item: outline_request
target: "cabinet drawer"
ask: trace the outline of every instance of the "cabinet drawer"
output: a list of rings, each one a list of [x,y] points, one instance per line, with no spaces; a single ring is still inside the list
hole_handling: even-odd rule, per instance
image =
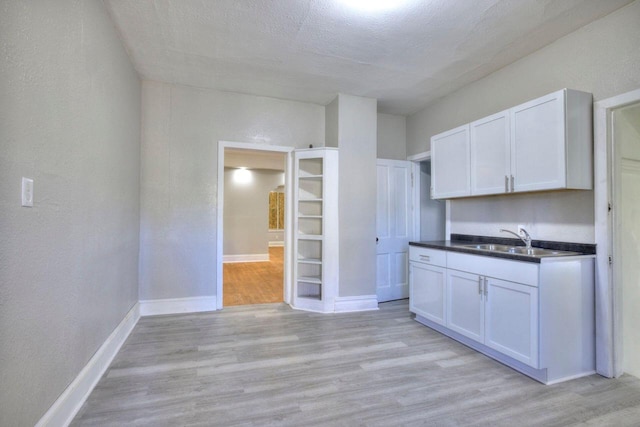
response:
[[[476,274],[528,285],[538,287],[539,271],[539,264],[514,260],[503,259],[487,256],[474,255],[450,252],[447,259],[449,269],[453,269],[461,271],[472,272]]]
[[[444,267],[446,267],[446,251],[444,251],[414,246],[410,246],[410,261],[426,263],[429,264]]]

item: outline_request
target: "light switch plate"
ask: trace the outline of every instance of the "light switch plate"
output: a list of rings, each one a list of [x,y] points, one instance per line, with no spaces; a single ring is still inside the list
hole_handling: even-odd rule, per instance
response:
[[[33,179],[22,177],[22,207],[33,207]]]

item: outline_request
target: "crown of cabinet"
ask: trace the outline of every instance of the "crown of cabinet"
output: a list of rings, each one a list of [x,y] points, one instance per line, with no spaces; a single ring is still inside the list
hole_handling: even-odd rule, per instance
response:
[[[440,199],[498,194],[568,189],[593,189],[593,177],[592,94],[568,89],[564,89],[431,137],[433,198]]]

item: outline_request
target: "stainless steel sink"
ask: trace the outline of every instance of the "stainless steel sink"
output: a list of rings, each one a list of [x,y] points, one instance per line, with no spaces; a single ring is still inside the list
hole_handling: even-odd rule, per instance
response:
[[[511,246],[498,244],[477,244],[473,245],[465,245],[463,246],[471,249],[475,249],[488,251],[507,252],[514,247]]]
[[[483,251],[505,253],[523,255],[537,257],[560,256],[580,255],[576,252],[564,251],[540,248],[528,248],[520,246],[512,246],[497,244],[474,244],[472,245],[463,245],[463,247]]]
[[[511,247],[508,252],[510,253],[527,255],[534,256],[558,256],[579,255],[575,252],[554,250],[541,248],[539,248]]]

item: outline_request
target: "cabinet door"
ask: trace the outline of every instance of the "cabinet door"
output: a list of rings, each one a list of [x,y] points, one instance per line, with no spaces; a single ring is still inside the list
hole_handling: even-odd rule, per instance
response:
[[[538,288],[491,278],[487,278],[487,293],[485,307],[485,345],[537,369],[538,367]]]
[[[470,195],[470,175],[469,152],[469,125],[465,125],[431,138],[432,169],[432,197],[435,199],[459,197]]]
[[[510,143],[509,110],[470,123],[470,147],[471,195],[496,194],[510,192]]]
[[[514,192],[565,188],[566,184],[565,123],[565,91],[562,90],[518,106],[511,109],[510,119],[511,123],[511,171],[514,176]]]
[[[445,325],[445,285],[446,269],[441,267],[411,262],[410,265],[410,311],[420,315],[438,324]]]
[[[478,275],[454,270],[447,270],[446,316],[447,320],[447,327],[467,337],[482,343],[484,340],[484,305],[482,287],[482,277]]]

